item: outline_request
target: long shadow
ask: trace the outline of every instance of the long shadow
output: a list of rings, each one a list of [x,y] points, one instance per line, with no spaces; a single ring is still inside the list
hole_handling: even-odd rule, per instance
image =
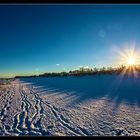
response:
[[[126,76],[122,77],[118,75],[96,75],[92,76],[83,76],[75,77],[77,76],[61,77],[53,77],[45,78],[47,77],[29,78],[22,78],[19,80],[27,82],[32,83],[37,86],[43,86],[43,88],[59,89],[57,90],[61,92],[59,93],[62,94],[64,93],[60,91],[65,91],[69,92],[78,91],[72,94],[78,96],[78,99],[74,101],[75,103],[82,102],[83,102],[90,99],[99,99],[107,95],[108,95],[108,98],[112,99],[112,100],[116,98],[116,106],[117,106],[122,102],[126,102],[130,104],[134,104],[136,103],[139,107],[140,105],[140,76],[136,77],[138,78],[131,76]]]

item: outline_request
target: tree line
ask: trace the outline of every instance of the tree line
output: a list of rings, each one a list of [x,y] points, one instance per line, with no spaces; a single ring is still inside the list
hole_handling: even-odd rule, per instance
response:
[[[121,74],[125,69],[126,74],[128,73],[130,74],[135,68],[135,71],[140,71],[140,66],[124,66],[123,65],[113,68],[114,67],[109,67],[95,68],[97,67],[91,68],[86,68],[82,67],[76,70],[71,70],[68,72],[49,72],[37,75],[23,76],[17,76],[14,78],[21,78],[36,77],[49,77],[64,76],[78,76],[91,75],[110,74]]]

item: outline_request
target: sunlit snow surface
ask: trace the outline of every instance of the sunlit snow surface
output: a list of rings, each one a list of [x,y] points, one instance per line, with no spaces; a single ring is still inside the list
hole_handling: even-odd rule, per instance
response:
[[[140,136],[140,78],[128,77],[124,77],[113,75],[95,75],[97,76],[69,77],[62,77],[40,78],[26,78],[18,79],[9,86],[5,88],[0,88],[0,135],[14,135],[16,136],[21,135],[25,135],[68,136],[108,136],[129,135]]]

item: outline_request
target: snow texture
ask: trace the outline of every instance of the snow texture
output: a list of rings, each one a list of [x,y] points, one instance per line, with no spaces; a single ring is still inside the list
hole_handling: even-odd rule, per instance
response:
[[[69,77],[31,78],[25,78],[17,79],[10,85],[4,86],[0,88],[0,135],[5,136],[9,136],[34,135],[38,136],[42,135],[47,136],[120,136],[140,136],[140,84],[140,79],[132,77],[124,77],[113,75],[96,75],[98,76]]]

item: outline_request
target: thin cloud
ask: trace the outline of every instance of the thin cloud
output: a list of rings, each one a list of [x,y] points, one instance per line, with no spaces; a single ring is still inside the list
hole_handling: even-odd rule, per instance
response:
[[[79,66],[79,68],[89,68],[89,66]]]
[[[82,66],[82,65],[78,67],[80,68],[84,67]]]
[[[89,68],[89,66],[85,66],[84,68]]]
[[[60,66],[60,64],[56,64],[56,66]]]

